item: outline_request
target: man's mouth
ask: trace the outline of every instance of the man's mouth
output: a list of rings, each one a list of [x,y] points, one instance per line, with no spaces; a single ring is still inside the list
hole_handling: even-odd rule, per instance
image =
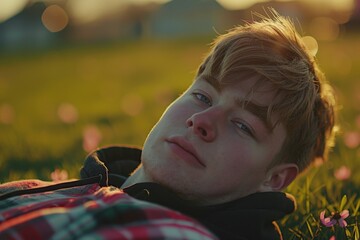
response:
[[[183,159],[196,164],[202,167],[207,167],[204,163],[199,157],[195,149],[190,142],[185,139],[182,137],[172,137],[167,139],[166,140],[166,141],[170,146],[175,153]]]

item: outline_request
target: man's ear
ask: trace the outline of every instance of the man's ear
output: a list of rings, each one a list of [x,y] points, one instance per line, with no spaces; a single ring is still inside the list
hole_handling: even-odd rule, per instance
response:
[[[285,188],[295,179],[299,172],[298,167],[296,164],[289,163],[287,164],[282,164],[275,166],[268,171],[267,177],[261,186],[260,189],[261,192],[268,191],[279,191]]]

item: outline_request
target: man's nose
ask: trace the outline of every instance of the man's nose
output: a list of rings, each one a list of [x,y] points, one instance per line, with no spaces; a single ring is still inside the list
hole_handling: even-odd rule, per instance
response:
[[[215,116],[219,114],[219,113],[215,111],[212,111],[208,109],[207,111],[199,112],[194,114],[189,118],[187,119],[186,123],[187,127],[192,129],[193,133],[198,136],[205,141],[209,142],[213,141],[216,137],[217,132],[216,125],[216,118],[220,116]]]

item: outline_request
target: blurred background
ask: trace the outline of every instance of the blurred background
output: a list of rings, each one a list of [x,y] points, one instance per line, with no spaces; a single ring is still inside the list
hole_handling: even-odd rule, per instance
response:
[[[127,144],[141,146],[147,134],[168,104],[178,96],[191,82],[197,68],[208,49],[210,41],[217,35],[236,25],[253,20],[252,12],[264,13],[264,9],[271,6],[281,14],[292,18],[311,51],[318,59],[329,80],[335,88],[340,105],[340,115],[341,131],[326,170],[329,178],[338,178],[336,174],[341,170],[340,181],[349,179],[359,187],[360,178],[353,173],[359,169],[360,151],[360,54],[360,0],[280,0],[276,1],[240,0],[101,0],[0,0],[0,182],[26,178],[50,179],[50,173],[56,169],[65,169],[71,177],[76,177],[86,155],[98,147],[114,144]]]

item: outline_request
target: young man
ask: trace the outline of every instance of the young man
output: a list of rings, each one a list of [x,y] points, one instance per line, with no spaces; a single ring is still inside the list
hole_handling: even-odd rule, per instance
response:
[[[145,141],[142,151],[138,149],[116,146],[101,149],[89,155],[81,171],[82,178],[103,175],[101,186],[116,185],[131,199],[135,198],[142,201],[133,202],[132,206],[139,206],[145,201],[165,206],[168,211],[175,210],[196,220],[221,239],[280,239],[281,234],[273,222],[292,212],[295,207],[293,198],[280,191],[287,186],[306,168],[317,158],[325,158],[333,140],[334,116],[334,101],[330,87],[319,70],[314,58],[309,53],[290,21],[272,12],[274,17],[265,19],[238,27],[216,39],[210,52],[201,65],[191,86],[168,107]],[[212,235],[196,224],[196,229],[211,239]],[[177,235],[178,239],[193,238],[188,235]],[[136,217],[130,213],[124,222]],[[177,231],[185,228],[178,225]],[[9,224],[9,228],[17,225]]]

